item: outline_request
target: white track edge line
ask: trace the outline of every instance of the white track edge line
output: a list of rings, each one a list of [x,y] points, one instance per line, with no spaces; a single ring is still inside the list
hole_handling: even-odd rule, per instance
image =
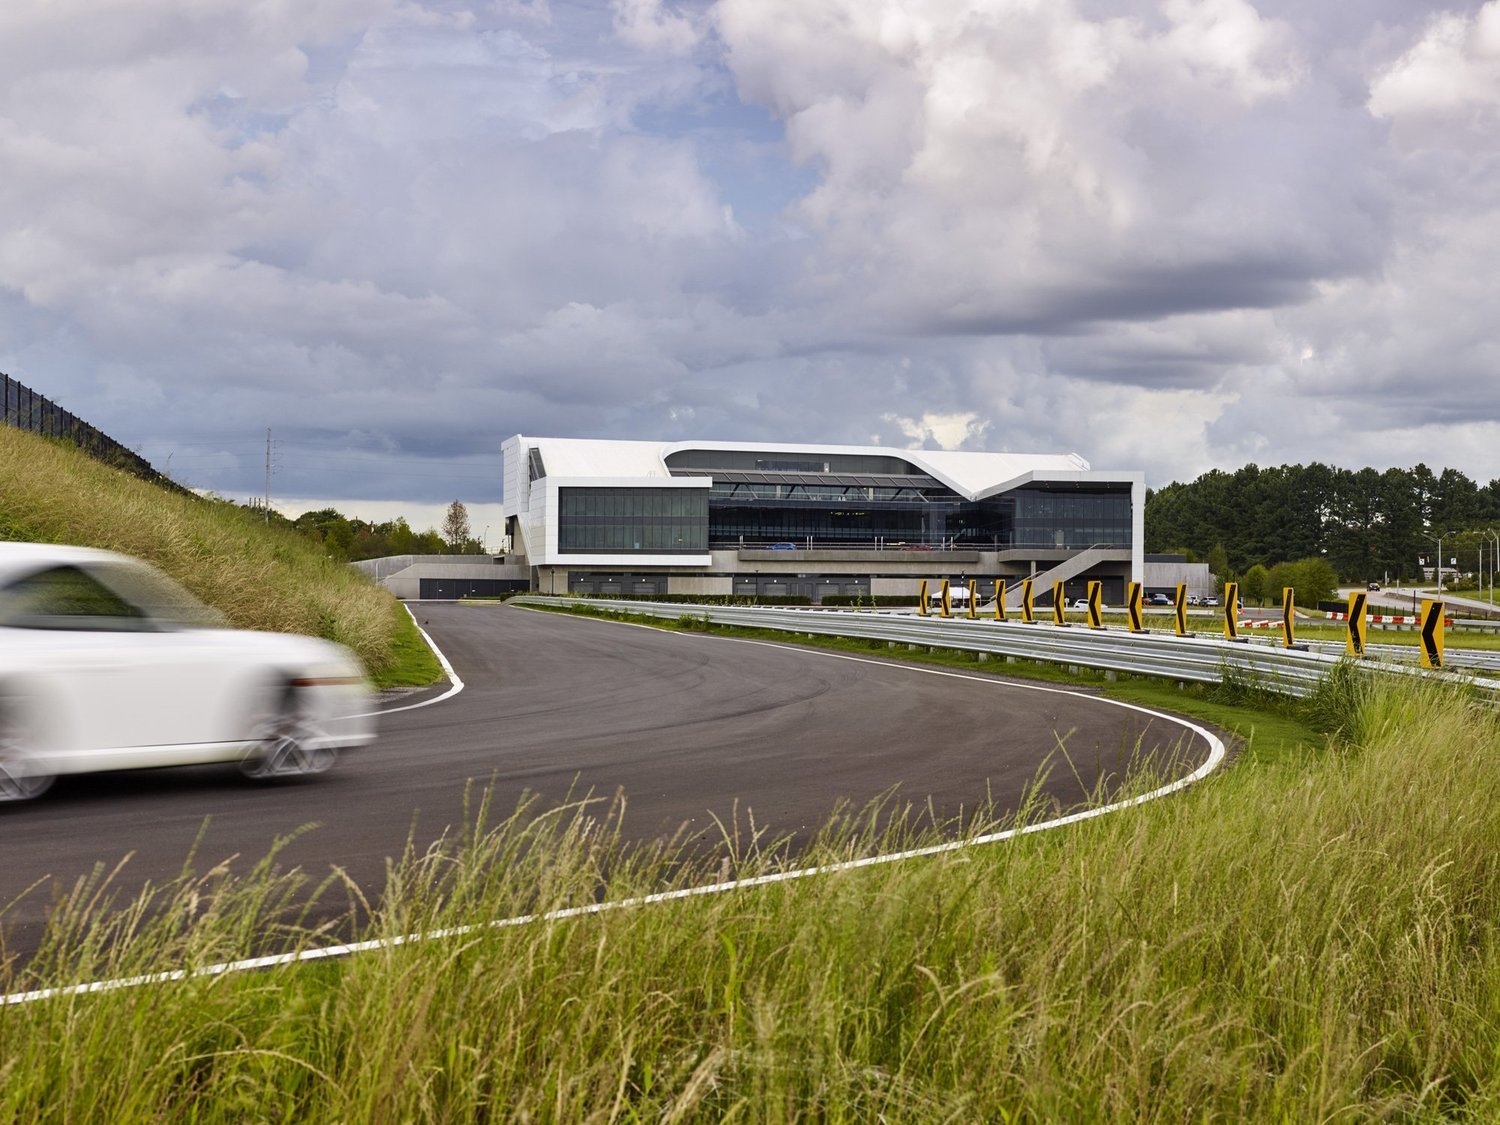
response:
[[[414,626],[435,655],[451,683],[450,688],[441,695],[416,703],[369,712],[353,716],[357,718],[376,717],[429,706],[451,698],[464,690],[465,684],[457,674],[447,657],[417,621],[409,606],[403,602],[403,607],[412,618]]]
[[[431,931],[344,944],[131,977],[0,995],[0,1003],[7,1006],[184,980],[317,961],[419,943],[468,936],[485,930],[572,919],[625,909],[718,894],[960,851],[1083,822],[1168,796],[1208,777],[1225,759],[1228,751],[1220,738],[1193,721],[1131,703],[1049,686],[1018,683],[986,677],[740,638],[724,638],[776,648],[790,648],[829,657],[992,684],[1074,696],[1128,709],[1164,720],[1196,733],[1209,744],[1208,758],[1190,774],[1142,795],[1046,821],[922,848],[623,899]],[[446,669],[446,658],[433,646]],[[447,696],[410,706],[424,706]]]

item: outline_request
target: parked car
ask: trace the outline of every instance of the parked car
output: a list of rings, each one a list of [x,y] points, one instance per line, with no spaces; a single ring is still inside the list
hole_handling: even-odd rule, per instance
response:
[[[772,550],[796,550],[800,549],[796,543],[788,542],[780,542],[768,545],[765,549]]]
[[[1202,604],[1205,604],[1200,596],[1195,594],[1189,594],[1186,598],[1186,604],[1190,606],[1198,606]]]
[[[317,774],[332,766],[340,750],[373,740],[372,697],[361,666],[352,652],[327,641],[306,636],[236,630],[170,579],[143,562],[109,552],[78,547],[0,542],[0,802],[39,797],[61,774],[230,762],[255,779]]]
[[[1216,607],[1221,604],[1219,596],[1210,595],[1203,598],[1201,603],[1203,606]]]

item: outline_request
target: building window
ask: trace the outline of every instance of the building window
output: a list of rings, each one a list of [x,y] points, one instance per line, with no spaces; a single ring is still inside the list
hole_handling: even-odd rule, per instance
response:
[[[559,548],[562,553],[606,553],[705,554],[708,549],[708,502],[706,489],[621,487],[617,488],[559,488]]]
[[[828,462],[821,460],[789,460],[757,459],[755,465],[756,471],[771,472],[802,473],[827,473],[829,469]]]
[[[1128,492],[1051,491],[1020,489],[1015,492],[1014,547],[1082,549],[1097,545],[1128,546],[1131,540],[1131,498]]]

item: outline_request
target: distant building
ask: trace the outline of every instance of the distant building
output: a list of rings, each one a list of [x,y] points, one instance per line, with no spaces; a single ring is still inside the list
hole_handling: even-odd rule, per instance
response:
[[[1215,580],[1206,563],[1190,563],[1184,554],[1147,554],[1144,561],[1143,591],[1147,595],[1161,593],[1174,596],[1178,584],[1185,585],[1187,594],[1200,597],[1222,593],[1216,586]]]
[[[1038,599],[1063,579],[1069,597],[1082,596],[1087,581],[1100,580],[1106,603],[1121,604],[1126,580],[1142,580],[1144,485],[1142,472],[1097,471],[1075,454],[1000,454],[825,445],[558,439],[515,436],[502,445],[508,564],[528,567],[533,589],[546,593],[804,596],[916,594],[920,579],[978,580],[988,596],[996,579],[1036,578]]]

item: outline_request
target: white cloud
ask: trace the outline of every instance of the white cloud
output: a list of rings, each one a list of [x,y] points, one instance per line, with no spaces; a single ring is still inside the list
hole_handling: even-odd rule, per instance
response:
[[[670,9],[660,0],[611,0],[615,30],[622,40],[630,45],[648,50],[660,50],[670,54],[686,54],[698,45],[701,35],[693,20],[678,11]]]
[[[1372,83],[1368,105],[1375,115],[1402,121],[1478,111],[1493,129],[1500,104],[1500,0],[1488,0],[1472,17],[1450,11],[1434,16],[1423,37]]]
[[[820,185],[798,208],[803,221],[825,239],[829,252],[811,282],[859,299],[884,321],[899,316],[911,330],[1012,332],[1180,310],[1289,302],[1312,280],[1366,270],[1383,237],[1381,193],[1364,179],[1363,135],[1337,106],[1286,103],[1304,67],[1289,28],[1238,0],[1171,1],[1165,29],[1137,18],[1091,19],[1071,3],[945,1],[917,6],[893,0],[722,0],[717,18],[742,95],[766,105],[784,121],[793,153],[820,171]],[[1261,159],[1268,136],[1287,131],[1298,116],[1295,147],[1268,170]]]
[[[1303,69],[1289,26],[1278,21],[1265,19],[1248,0],[1164,0],[1163,10],[1173,26],[1163,43],[1190,71],[1221,75],[1240,98],[1248,103],[1267,96],[1289,93]]]
[[[918,448],[933,443],[943,450],[957,450],[980,440],[989,428],[989,423],[972,412],[946,414],[926,413],[917,418],[911,418],[888,414],[882,416],[884,421],[895,424],[910,441],[908,448]]]

